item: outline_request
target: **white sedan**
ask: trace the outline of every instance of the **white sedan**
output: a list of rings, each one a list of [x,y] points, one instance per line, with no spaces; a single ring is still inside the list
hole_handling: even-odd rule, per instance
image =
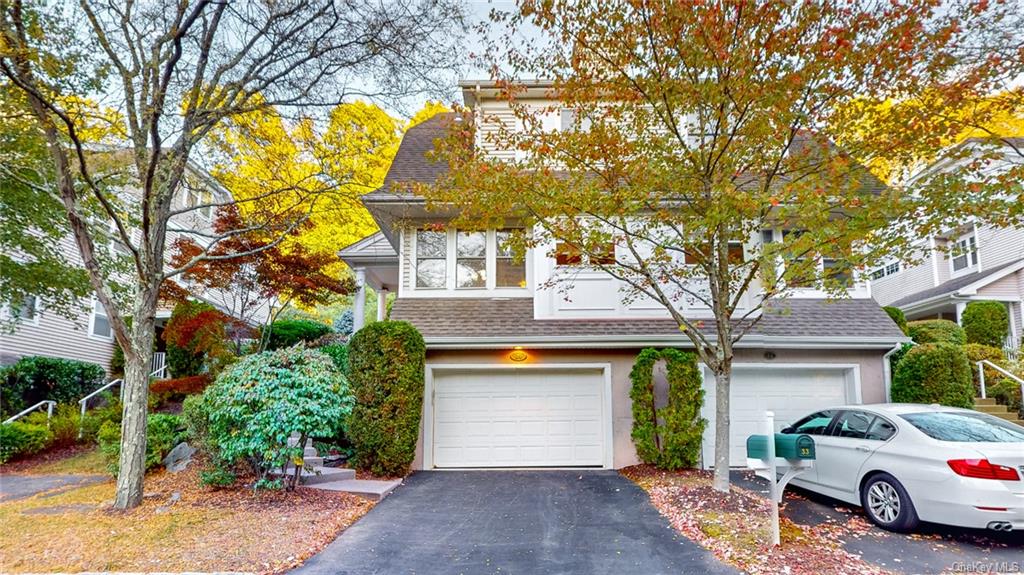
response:
[[[883,528],[895,531],[911,530],[921,521],[973,528],[985,528],[1001,531],[1024,530],[1024,428],[990,415],[970,410],[919,404],[879,404],[844,406],[815,412],[783,429],[782,433],[811,434],[816,444],[816,458],[813,468],[792,480],[793,484],[864,508],[870,519]]]

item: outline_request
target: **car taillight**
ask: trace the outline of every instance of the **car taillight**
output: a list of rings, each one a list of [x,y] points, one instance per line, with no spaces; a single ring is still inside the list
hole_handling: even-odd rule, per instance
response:
[[[947,461],[948,465],[956,474],[967,477],[989,479],[1015,481],[1019,480],[1019,476],[1017,472],[1014,468],[1005,466],[992,464],[986,459],[958,459]]]

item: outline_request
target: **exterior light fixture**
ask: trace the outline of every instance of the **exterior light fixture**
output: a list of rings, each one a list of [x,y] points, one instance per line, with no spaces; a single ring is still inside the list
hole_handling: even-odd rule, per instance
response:
[[[528,356],[527,352],[523,350],[522,346],[515,346],[508,356],[509,359],[514,362],[523,362],[527,360],[529,356]]]

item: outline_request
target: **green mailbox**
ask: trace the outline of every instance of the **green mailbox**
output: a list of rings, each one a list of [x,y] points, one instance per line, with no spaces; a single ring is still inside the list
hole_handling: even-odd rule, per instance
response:
[[[775,433],[775,457],[793,460],[815,460],[815,445],[811,436],[803,434],[787,434]],[[746,446],[748,459],[767,459],[768,452],[767,435],[752,435],[748,437]]]

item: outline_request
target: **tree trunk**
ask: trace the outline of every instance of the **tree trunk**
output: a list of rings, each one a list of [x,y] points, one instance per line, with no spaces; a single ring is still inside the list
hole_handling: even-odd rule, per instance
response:
[[[721,363],[720,370],[715,372],[716,389],[715,454],[713,486],[716,491],[729,492],[730,432],[730,406],[729,402],[731,375],[731,361]]]
[[[156,302],[155,291],[140,286],[136,295],[131,330],[131,350],[125,350],[125,370],[123,400],[123,414],[121,432],[121,446],[114,507],[118,509],[128,509],[140,504],[143,497],[143,481],[145,469],[147,434],[148,393],[153,341],[155,334],[155,314]]]

